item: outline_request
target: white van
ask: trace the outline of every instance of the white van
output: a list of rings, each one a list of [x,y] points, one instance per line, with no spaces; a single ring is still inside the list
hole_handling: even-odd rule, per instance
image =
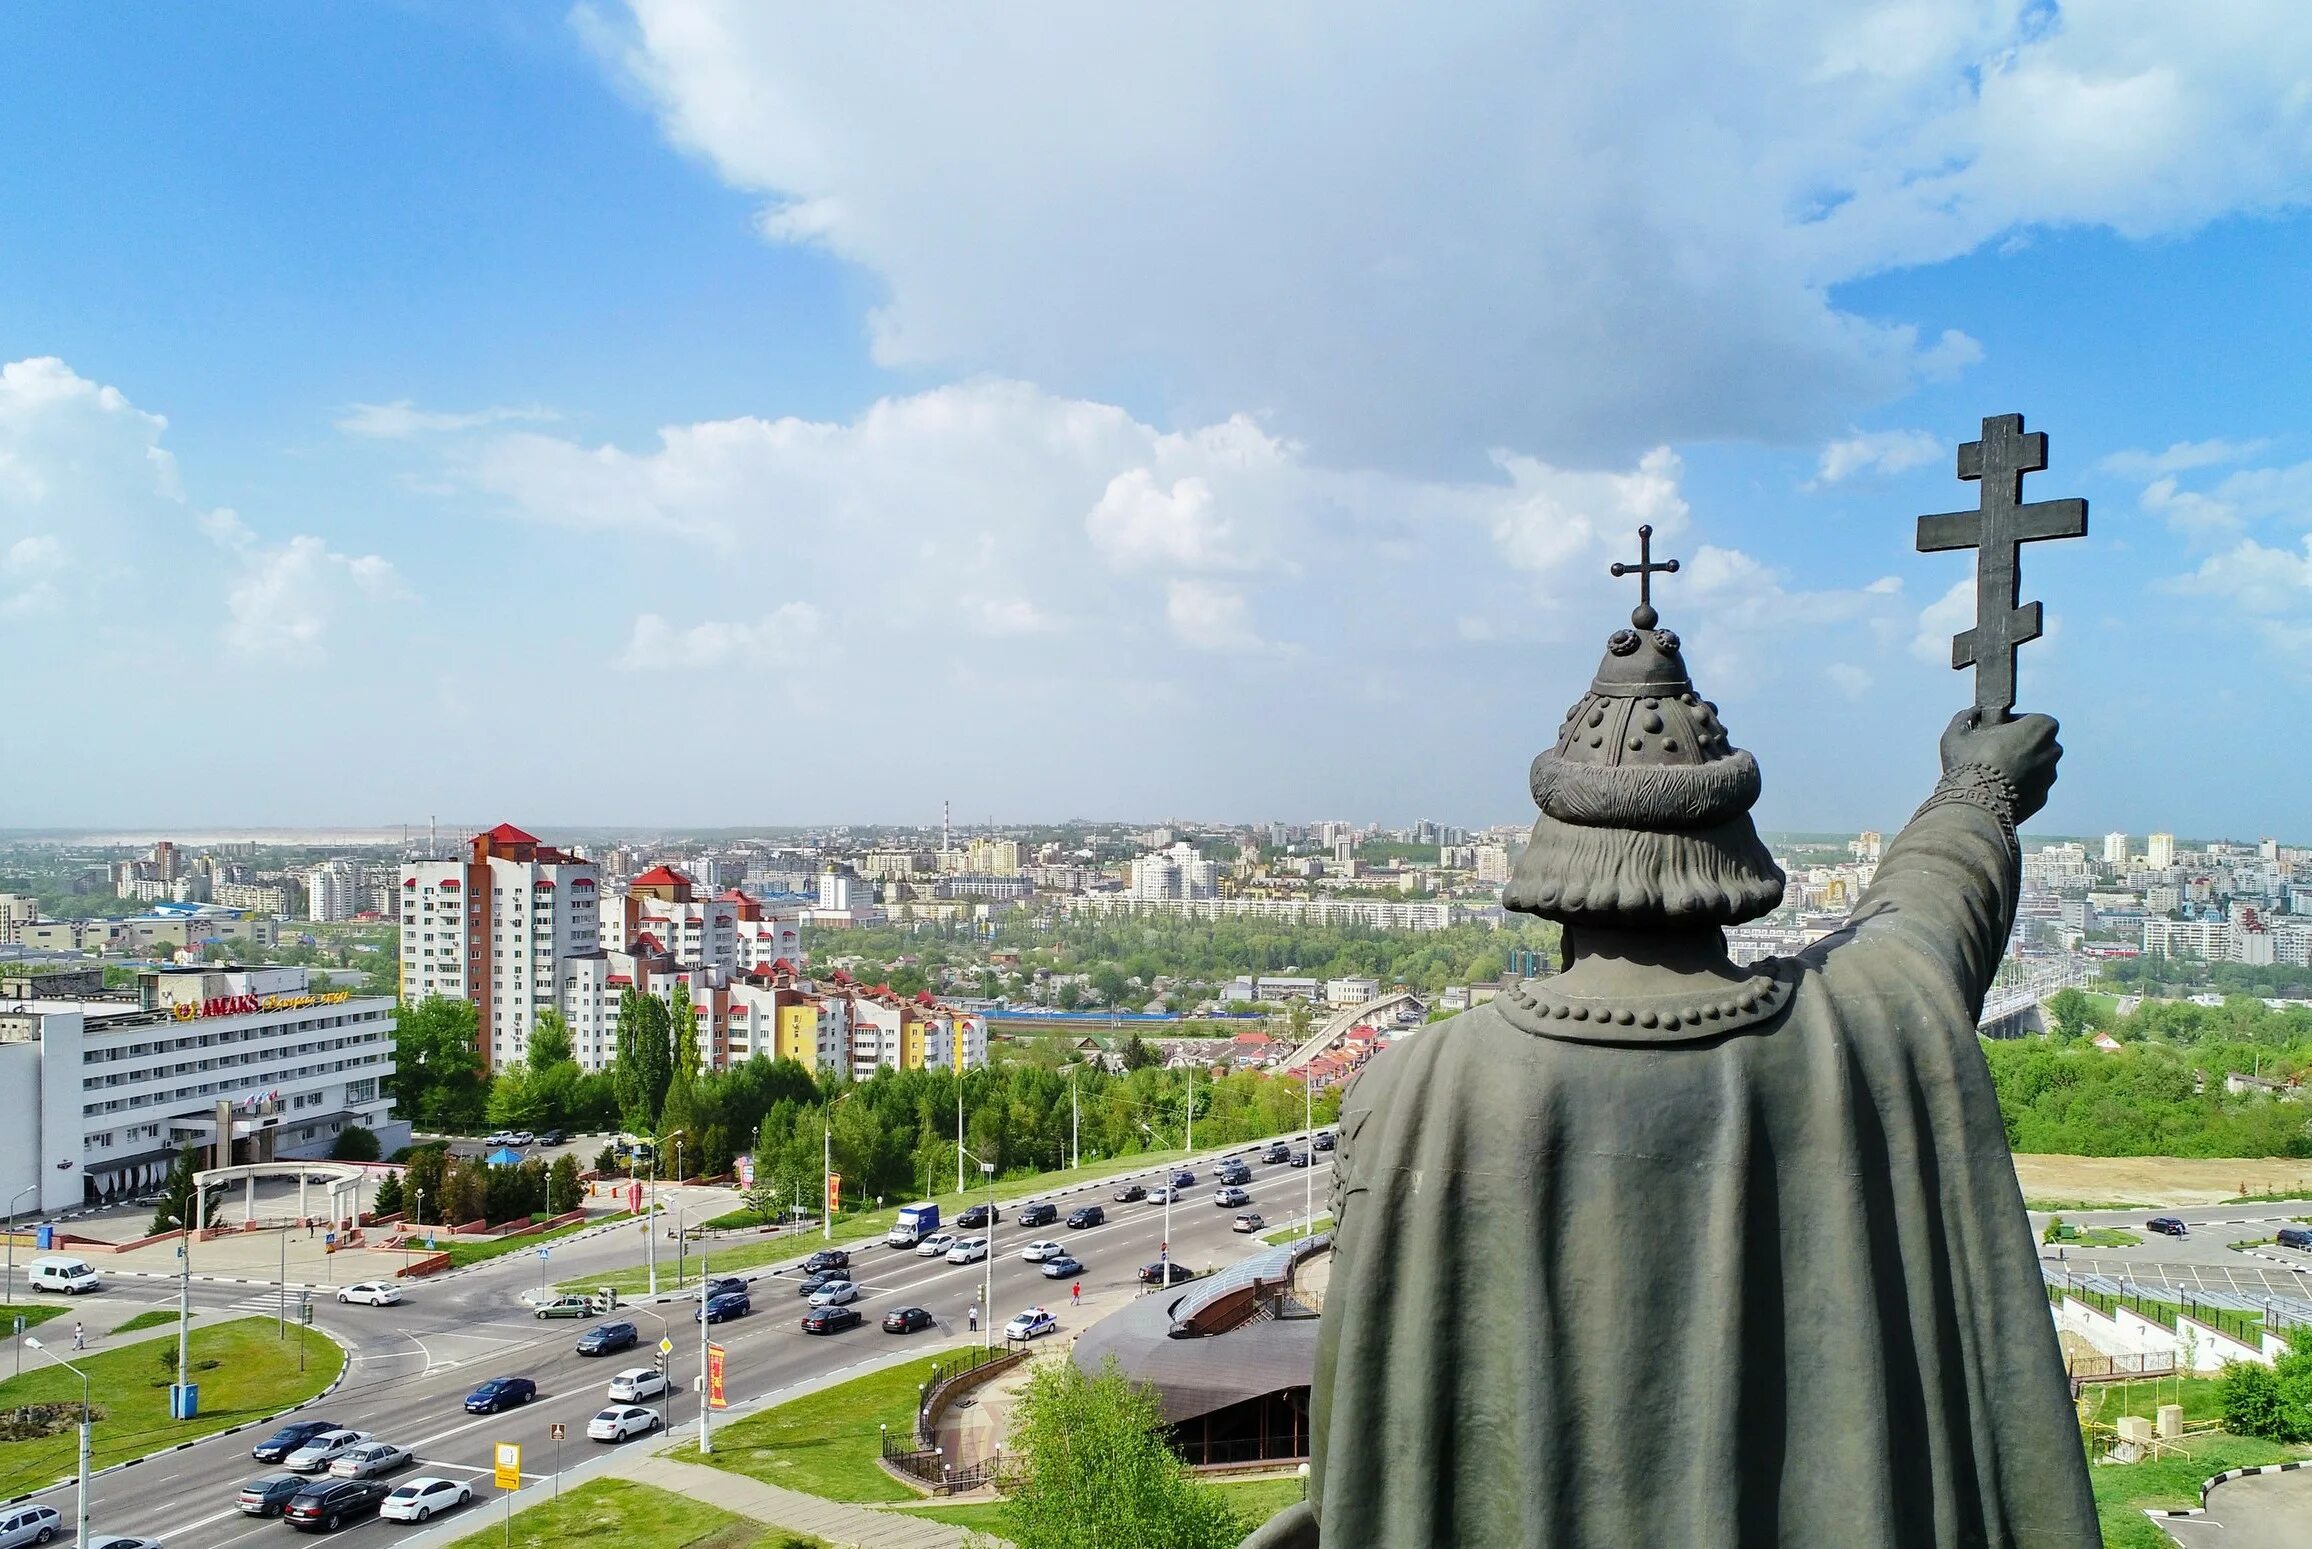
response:
[[[94,1267],[85,1260],[66,1256],[49,1256],[36,1259],[31,1264],[29,1274],[30,1285],[34,1290],[74,1294],[102,1290],[102,1281]]]

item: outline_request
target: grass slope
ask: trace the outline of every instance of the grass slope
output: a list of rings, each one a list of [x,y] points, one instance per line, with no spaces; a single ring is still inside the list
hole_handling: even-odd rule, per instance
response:
[[[809,1394],[719,1428],[712,1456],[700,1457],[693,1441],[671,1454],[682,1462],[706,1464],[821,1497],[860,1505],[916,1500],[916,1495],[880,1467],[880,1424],[901,1435],[911,1434],[920,1389],[939,1357],[925,1357]]]
[[[2143,1515],[2143,1509],[2198,1506],[2200,1485],[2206,1478],[2224,1470],[2304,1457],[2310,1449],[2218,1434],[2187,1442],[2185,1455],[2129,1465],[2098,1465],[2090,1472],[2106,1549],[2174,1549],[2174,1541]]]
[[[1303,1497],[1303,1482],[1295,1476],[1209,1483],[1203,1487],[1221,1494],[1243,1516],[1257,1525]],[[903,1514],[928,1518],[981,1533],[1002,1536],[1009,1528],[1005,1501],[954,1504],[936,1504],[910,1508]]]
[[[272,1414],[312,1397],[336,1379],[346,1359],[341,1348],[321,1334],[292,1326],[287,1339],[278,1338],[273,1319],[245,1318],[192,1331],[190,1354],[202,1412],[190,1423],[168,1418],[168,1388],[175,1374],[155,1353],[172,1345],[144,1342],[84,1356],[75,1362],[90,1378],[90,1399],[101,1416],[92,1428],[92,1466],[98,1468]],[[0,1454],[0,1497],[44,1486],[75,1472],[77,1432],[69,1428],[57,1435],[11,1443]],[[36,1403],[79,1403],[83,1384],[68,1371],[29,1351],[23,1375],[0,1383],[0,1410]],[[299,1371],[299,1341],[305,1346],[304,1371]]]
[[[591,1481],[561,1494],[560,1498],[513,1514],[509,1527],[486,1503],[468,1514],[490,1519],[490,1525],[455,1541],[451,1549],[497,1549],[509,1543],[517,1549],[553,1549],[597,1539],[618,1549],[826,1549],[821,1539],[771,1527],[683,1496],[632,1481],[612,1478]]]

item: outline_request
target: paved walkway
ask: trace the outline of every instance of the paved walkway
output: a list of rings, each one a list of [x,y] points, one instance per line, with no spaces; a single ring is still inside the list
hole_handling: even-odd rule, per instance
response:
[[[611,1468],[612,1473],[691,1498],[776,1527],[812,1534],[844,1549],[961,1549],[968,1535],[965,1529],[926,1519],[838,1503],[778,1487],[720,1468],[683,1463],[659,1456],[636,1456]]]

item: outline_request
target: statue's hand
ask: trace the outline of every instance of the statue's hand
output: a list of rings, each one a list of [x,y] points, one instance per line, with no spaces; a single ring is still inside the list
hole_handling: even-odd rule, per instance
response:
[[[1968,709],[1955,717],[1941,738],[1941,761],[1945,772],[1973,763],[1999,771],[2015,789],[2019,802],[2013,819],[2019,823],[2043,809],[2054,782],[2062,750],[2057,740],[2058,725],[2050,716],[2032,714],[1994,724],[1981,724],[1979,709]]]

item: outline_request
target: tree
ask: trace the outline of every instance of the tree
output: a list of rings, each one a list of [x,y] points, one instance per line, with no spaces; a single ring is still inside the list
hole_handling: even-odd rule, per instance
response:
[[[730,1173],[735,1165],[727,1130],[720,1122],[711,1122],[706,1125],[699,1141],[699,1176],[706,1178],[718,1178]]]
[[[629,986],[621,995],[614,1070],[619,1108],[628,1127],[639,1134],[655,1131],[672,1075],[672,1053],[669,1036],[670,1020],[666,1004]]]
[[[379,1183],[374,1194],[374,1210],[380,1216],[392,1215],[401,1211],[404,1205],[404,1189],[401,1174],[388,1174]]]
[[[2218,1398],[2226,1431],[2285,1444],[2312,1441],[2312,1347],[2280,1357],[2271,1367],[2245,1361],[2229,1364],[2219,1379]]]
[[[360,1125],[349,1125],[340,1131],[333,1142],[330,1154],[331,1160],[366,1163],[379,1161],[381,1154],[380,1142],[374,1132]]]
[[[1163,1064],[1162,1053],[1139,1036],[1137,1031],[1129,1034],[1119,1049],[1119,1060],[1126,1073],[1138,1070],[1159,1067]]]
[[[177,1229],[191,1220],[196,1189],[195,1176],[201,1165],[200,1147],[188,1143],[181,1149],[163,1185],[163,1196],[148,1230],[148,1235],[157,1235]],[[207,1203],[207,1220],[193,1224],[205,1225],[213,1222],[218,1208],[213,1200]]]
[[[550,1214],[559,1215],[578,1209],[582,1196],[579,1172],[574,1155],[566,1152],[555,1159],[549,1175],[547,1205]]]
[[[574,1065],[574,1039],[565,1017],[558,1010],[548,1008],[538,1013],[527,1044],[527,1063],[533,1073],[540,1073],[566,1063]]]
[[[452,1133],[476,1131],[483,1123],[487,1094],[478,1053],[476,1011],[468,1002],[435,996],[398,1010],[395,1037],[395,1072],[387,1081],[397,1111],[421,1128]]]
[[[2098,1003],[2076,987],[2065,987],[2047,1000],[2044,1009],[2056,1034],[2067,1039],[2083,1037],[2094,1031],[2100,1020]]]
[[[407,1158],[402,1183],[409,1195],[413,1223],[424,1221],[430,1209],[431,1216],[437,1223],[447,1218],[443,1182],[449,1161],[447,1150],[438,1144],[414,1148]]]
[[[1041,1362],[1032,1369],[1012,1433],[1024,1467],[1024,1483],[1010,1503],[1006,1532],[1020,1549],[1232,1549],[1250,1526],[1216,1493],[1194,1481],[1181,1459],[1166,1446],[1160,1408],[1154,1390],[1129,1384],[1111,1356],[1097,1376],[1088,1376],[1072,1361]]]
[[[758,1161],[753,1184],[743,1192],[744,1207],[761,1222],[768,1224],[778,1212],[781,1202],[781,1195],[777,1186]]]
[[[677,979],[667,1006],[671,1062],[670,1072],[684,1072],[695,1082],[701,1071],[701,1049],[697,1031],[697,1016],[686,981]]]

